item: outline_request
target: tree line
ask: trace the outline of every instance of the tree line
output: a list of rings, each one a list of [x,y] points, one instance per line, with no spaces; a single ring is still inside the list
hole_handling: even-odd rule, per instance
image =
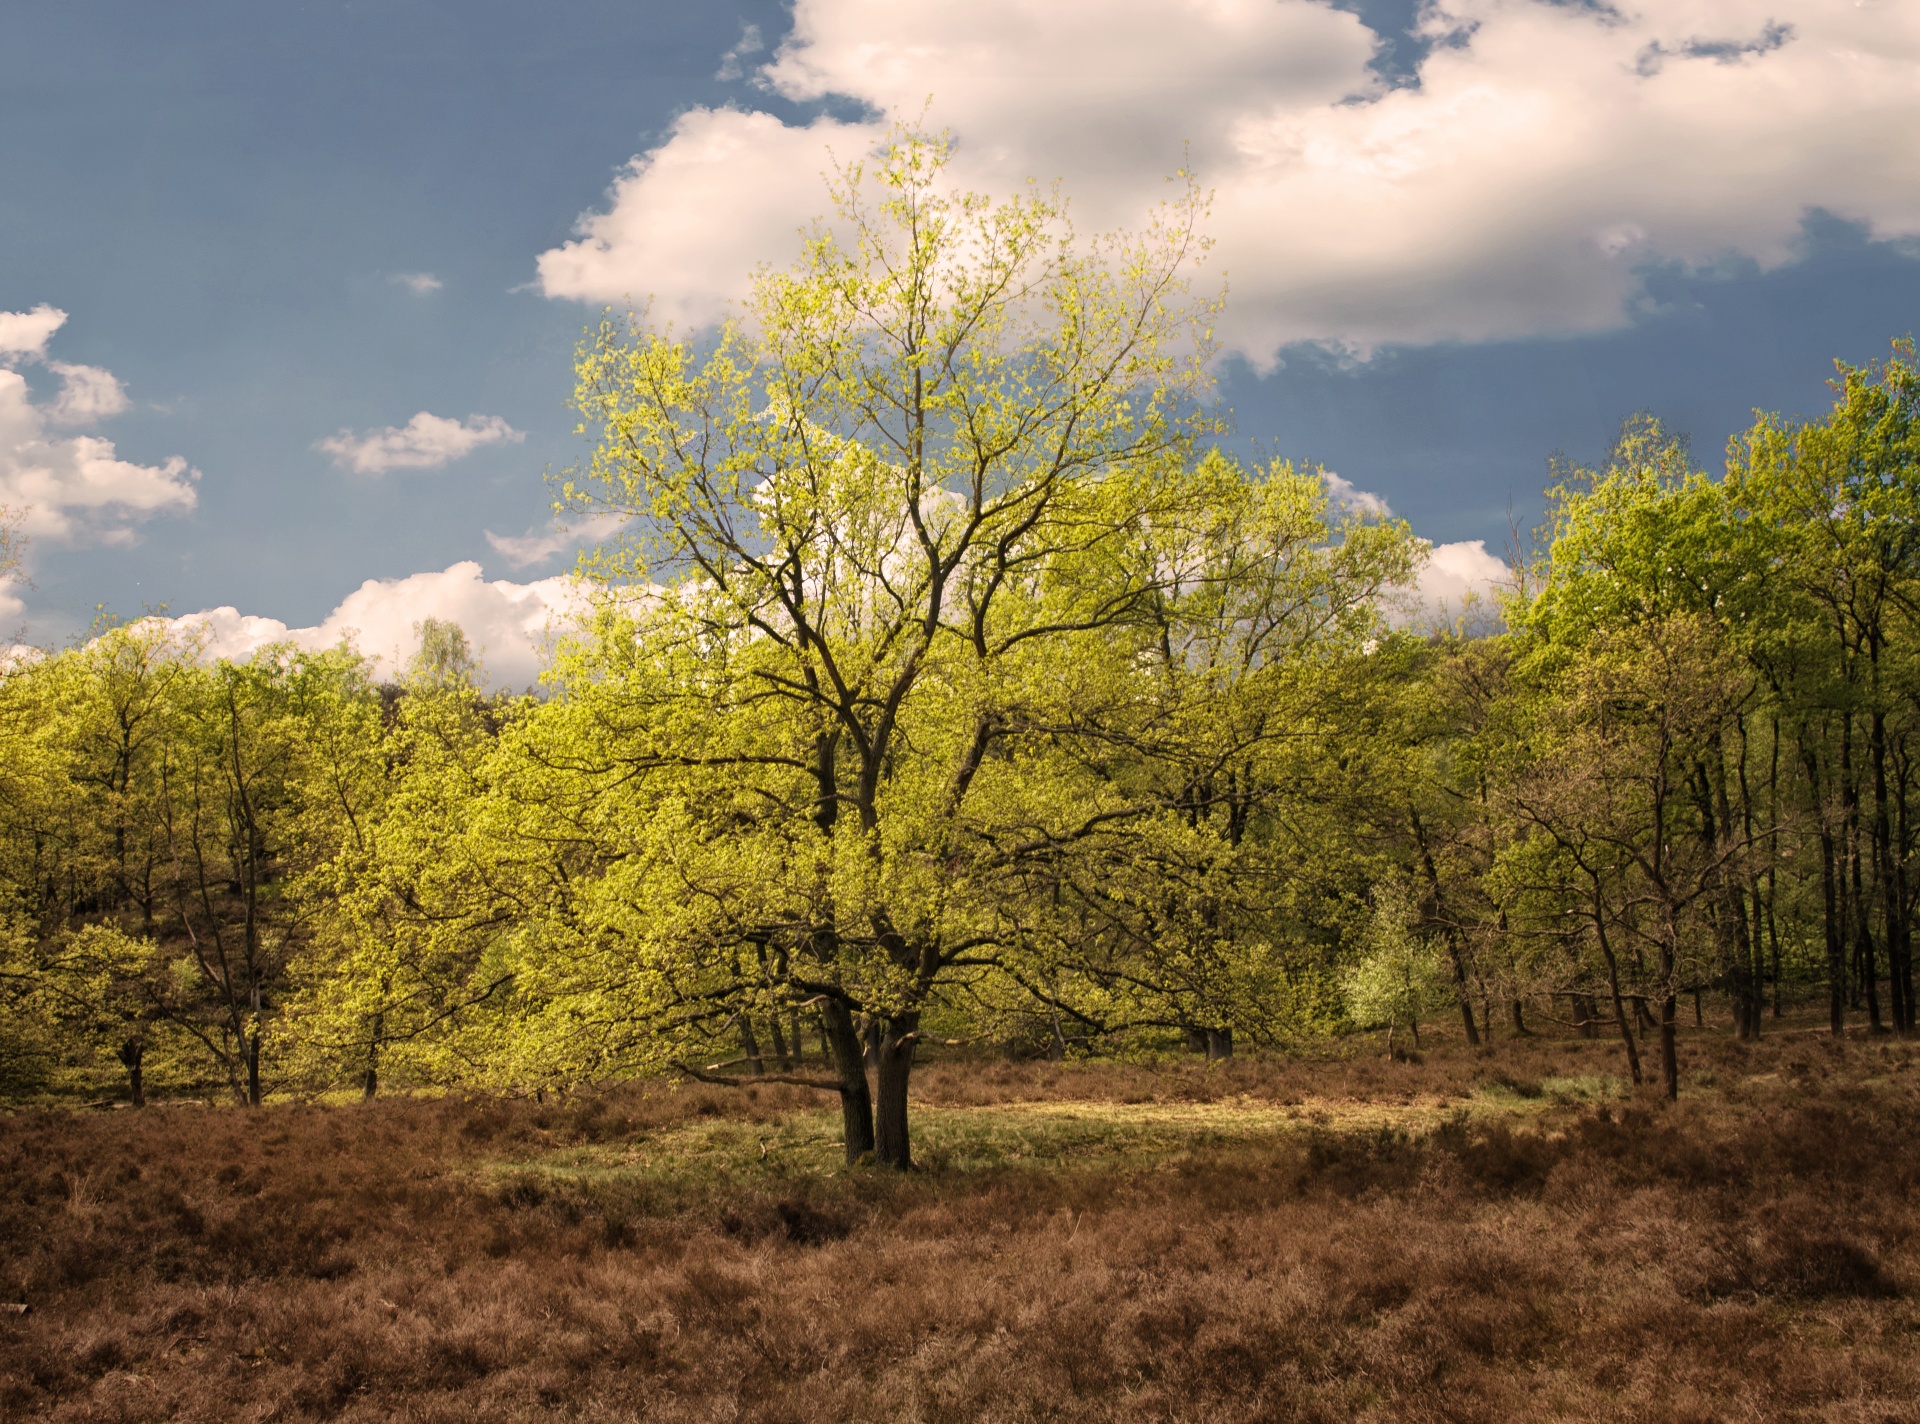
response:
[[[708,341],[611,316],[580,351],[578,403],[596,454],[560,488],[564,510],[625,518],[626,532],[582,561],[592,611],[561,642],[539,695],[487,695],[461,630],[429,620],[406,675],[383,685],[351,647],[210,661],[192,636],[143,620],[6,670],[0,688],[0,1079],[16,1095],[61,1082],[224,1086],[234,1094],[461,1085],[528,1092],[646,1073],[807,1083],[839,1097],[848,1157],[911,1164],[908,1089],[916,1054],[941,1042],[1053,1055],[1283,1047],[1342,1030],[1408,1034],[1442,1013],[1473,1043],[1550,1024],[1618,1037],[1627,1073],[1677,1095],[1676,1028],[1711,1011],[1753,1036],[1792,999],[1823,997],[1831,1023],[1911,1033],[1920,713],[1920,373],[1911,344],[1839,376],[1832,412],[1816,422],[1759,417],[1711,474],[1652,419],[1633,419],[1597,468],[1558,468],[1544,526],[1492,619],[1417,620],[1406,603],[1427,548],[1401,521],[1339,503],[1317,470],[1229,456],[1205,385],[1216,304],[1191,292],[1205,202],[1189,188],[1139,232],[1079,242],[1056,194],[992,202],[944,186],[945,144],[906,132],[838,177],[835,211],[790,270],[762,273],[737,319]]]

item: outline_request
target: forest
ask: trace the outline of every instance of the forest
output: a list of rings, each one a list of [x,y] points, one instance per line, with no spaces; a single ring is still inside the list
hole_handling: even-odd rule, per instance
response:
[[[406,675],[381,683],[351,646],[217,661],[159,619],[103,624],[81,645],[12,662],[0,682],[0,1084],[12,1098],[314,1095],[464,1088],[523,1095],[652,1076],[805,1086],[838,1096],[847,1159],[911,1166],[908,1090],[916,1057],[951,1048],[1055,1059],[1274,1051],[1370,1033],[1390,1057],[1442,1020],[1472,1044],[1547,1027],[1616,1043],[1625,1077],[1677,1096],[1676,1032],[1714,1015],[1751,1040],[1790,1006],[1817,1004],[1828,1028],[1912,1033],[1920,774],[1920,368],[1909,340],[1876,365],[1840,367],[1824,419],[1757,418],[1710,471],[1652,417],[1633,417],[1597,466],[1556,463],[1545,522],[1488,604],[1435,612],[1408,601],[1427,548],[1403,522],[1342,503],[1316,468],[1235,458],[1206,396],[1212,300],[1192,294],[1205,202],[1189,190],[1139,232],[1076,244],[1057,195],[992,203],[943,188],[941,143],[907,133],[881,158],[841,174],[837,224],[817,228],[793,270],[762,273],[747,312],[708,344],[611,315],[580,349],[577,403],[596,453],[559,488],[563,509],[629,517],[628,532],[581,562],[592,613],[562,637],[539,690],[490,694],[462,629],[428,620]]]

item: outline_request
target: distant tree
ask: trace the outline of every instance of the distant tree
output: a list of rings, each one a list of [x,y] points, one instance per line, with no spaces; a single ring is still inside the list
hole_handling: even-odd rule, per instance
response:
[[[414,629],[420,640],[420,646],[407,669],[409,681],[417,685],[435,688],[471,688],[477,684],[480,668],[463,628],[457,622],[429,617],[415,624]]]

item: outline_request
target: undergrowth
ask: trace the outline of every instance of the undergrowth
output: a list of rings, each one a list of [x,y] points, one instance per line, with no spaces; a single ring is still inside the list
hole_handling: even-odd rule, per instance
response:
[[[1788,1033],[1748,1047],[1706,1034],[1686,1042],[1687,1089],[1675,1108],[1627,1088],[1605,1043],[1542,1041],[1430,1049],[1419,1063],[1360,1057],[1167,1065],[932,1063],[917,1080],[918,1173],[905,1176],[840,1166],[832,1106],[802,1089],[624,1086],[541,1102],[464,1097],[104,1113],[31,1111],[0,1118],[0,1301],[32,1308],[0,1315],[0,1417],[27,1420],[651,1420],[1920,1419],[1915,1054],[1906,1044]]]

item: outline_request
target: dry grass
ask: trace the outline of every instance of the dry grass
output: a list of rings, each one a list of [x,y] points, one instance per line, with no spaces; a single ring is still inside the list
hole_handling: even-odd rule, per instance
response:
[[[1360,1059],[1170,1067],[934,1064],[921,1075],[920,1149],[928,1169],[907,1179],[837,1167],[832,1115],[804,1091],[632,1088],[545,1105],[469,1099],[82,1114],[39,1112],[0,1118],[0,1299],[32,1303],[30,1315],[0,1315],[0,1417],[25,1420],[750,1420],[1725,1419],[1920,1420],[1920,1162],[1912,1145],[1920,1074],[1908,1045],[1793,1034],[1749,1048],[1708,1036],[1687,1043],[1684,1100],[1672,1109],[1624,1094],[1609,1045],[1547,1042],[1432,1051],[1419,1065]]]

